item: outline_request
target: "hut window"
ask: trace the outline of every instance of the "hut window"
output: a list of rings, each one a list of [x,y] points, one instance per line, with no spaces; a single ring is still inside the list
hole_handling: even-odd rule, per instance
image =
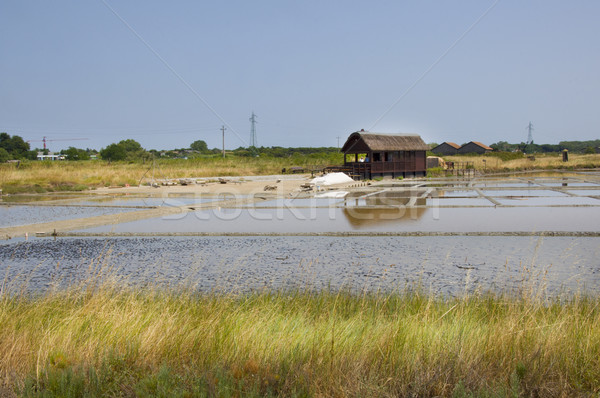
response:
[[[377,152],[374,152],[373,155],[373,162],[380,162],[381,160],[381,153]]]

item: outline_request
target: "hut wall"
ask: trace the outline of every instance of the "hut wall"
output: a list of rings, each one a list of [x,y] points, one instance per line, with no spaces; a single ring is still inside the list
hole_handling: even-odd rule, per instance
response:
[[[369,179],[377,177],[407,177],[424,176],[426,172],[426,152],[429,148],[418,135],[388,135],[367,133],[360,131],[352,134],[342,148],[345,155],[345,161],[344,166],[349,174],[354,178]],[[368,161],[354,161],[357,157],[347,156],[359,153],[368,155]]]
[[[444,142],[431,150],[434,153],[440,155],[454,155],[458,153],[458,148],[456,148]]]

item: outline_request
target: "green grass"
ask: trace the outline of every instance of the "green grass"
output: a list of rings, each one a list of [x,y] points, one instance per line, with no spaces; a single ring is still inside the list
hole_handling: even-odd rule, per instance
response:
[[[202,294],[186,290],[128,289],[92,280],[79,287],[36,296],[4,294],[0,299],[0,384],[24,396],[368,396],[569,396],[597,394],[600,390],[600,297],[575,296],[565,301],[513,294],[484,294],[458,298],[441,298],[414,289],[393,293],[361,294],[346,292],[264,292],[248,294]]]
[[[445,176],[445,172],[443,168],[441,167],[436,167],[432,168],[428,168],[427,171],[426,177],[428,178],[439,177]]]

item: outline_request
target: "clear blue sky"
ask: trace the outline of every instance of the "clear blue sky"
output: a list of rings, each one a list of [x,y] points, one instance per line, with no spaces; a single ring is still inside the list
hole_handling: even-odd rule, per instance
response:
[[[251,111],[258,115],[257,133],[259,146],[335,146],[361,127],[378,133],[419,133],[426,142],[453,141],[460,144],[474,139],[489,144],[499,141],[519,142],[527,140],[526,124],[533,121],[535,143],[600,139],[600,4],[597,0],[565,1],[546,0],[456,1],[211,1],[50,1],[4,0],[0,1],[0,131],[20,135],[26,140],[57,139],[48,145],[53,151],[71,146],[99,149],[122,139],[133,138],[149,149],[181,148],[200,138],[211,147],[221,147],[221,125],[227,124],[226,147],[230,149],[249,144]]]

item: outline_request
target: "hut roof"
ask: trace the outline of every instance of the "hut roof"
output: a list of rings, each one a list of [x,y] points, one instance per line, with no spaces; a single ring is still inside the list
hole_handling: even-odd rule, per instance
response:
[[[426,151],[431,148],[423,141],[419,135],[413,134],[383,134],[360,131],[352,133],[347,140],[342,149],[343,152],[351,151],[357,142],[362,140],[362,141],[371,151],[394,151],[398,150],[407,151]]]
[[[483,148],[487,150],[493,150],[492,148],[480,142],[474,141],[470,141],[474,144]]]
[[[457,150],[460,148],[460,145],[457,144],[453,142],[443,142],[432,149],[432,151],[435,151],[436,149],[441,147],[445,145],[449,146]]]
[[[453,142],[445,142],[441,144],[443,144],[445,143],[446,144],[456,149],[459,149],[460,147],[461,146]]]

